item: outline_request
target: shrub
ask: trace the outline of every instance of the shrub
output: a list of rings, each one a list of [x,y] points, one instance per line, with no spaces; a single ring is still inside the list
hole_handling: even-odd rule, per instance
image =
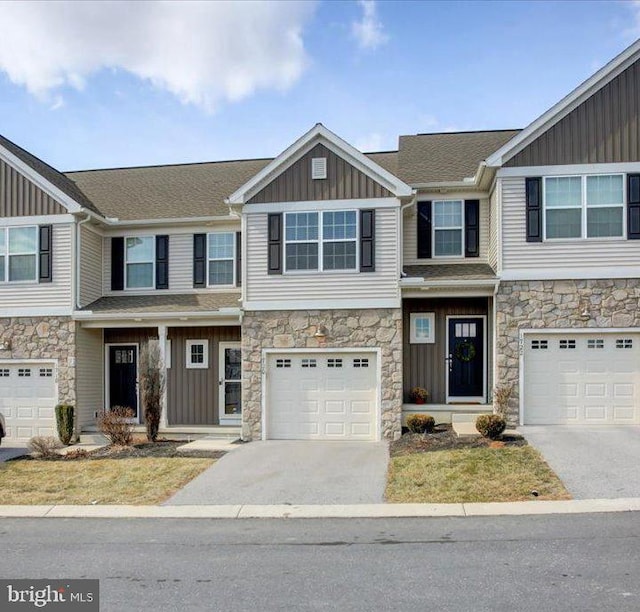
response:
[[[70,444],[74,434],[74,407],[71,405],[60,404],[55,407],[55,412],[58,436],[62,444],[66,446]]]
[[[508,412],[509,402],[513,393],[514,389],[513,383],[504,383],[496,386],[493,390],[494,407],[495,413],[505,418],[507,417]]]
[[[64,455],[64,459],[70,460],[83,459],[88,458],[89,454],[86,449],[82,448],[78,448],[71,450]]]
[[[506,422],[505,418],[497,414],[490,414],[486,415],[480,415],[476,421],[476,428],[481,435],[492,440],[495,440],[499,438],[506,428]]]
[[[431,415],[425,414],[412,414],[407,419],[407,428],[413,433],[430,433],[433,429],[435,425],[435,419]]]
[[[427,390],[421,387],[417,386],[410,389],[410,396],[413,401],[417,403],[424,403],[428,397],[429,394]]]
[[[152,341],[141,351],[140,368],[140,382],[147,437],[150,442],[155,442],[158,435],[161,415],[162,399],[165,383],[164,371],[158,343]]]
[[[113,445],[128,446],[132,443],[134,425],[131,421],[135,415],[133,411],[130,407],[116,406],[107,410],[100,415],[98,419],[98,426],[100,430],[109,440]]]
[[[42,458],[49,458],[57,456],[57,449],[62,448],[59,440],[52,436],[35,436],[28,441],[27,446],[30,452]]]

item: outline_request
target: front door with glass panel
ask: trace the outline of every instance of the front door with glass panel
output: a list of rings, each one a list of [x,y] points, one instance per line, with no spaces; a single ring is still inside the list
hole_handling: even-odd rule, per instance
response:
[[[133,418],[137,421],[138,415],[137,372],[137,356],[138,346],[134,344],[128,344],[108,345],[108,409],[118,406],[130,408],[133,412]]]
[[[220,389],[219,414],[220,425],[233,425],[240,424],[241,420],[241,351],[239,342],[221,342],[219,346],[219,387]]]
[[[447,396],[449,401],[463,401],[484,402],[485,396],[484,330],[484,317],[453,317],[448,317],[448,351],[447,360],[448,364],[447,373],[448,391]]]

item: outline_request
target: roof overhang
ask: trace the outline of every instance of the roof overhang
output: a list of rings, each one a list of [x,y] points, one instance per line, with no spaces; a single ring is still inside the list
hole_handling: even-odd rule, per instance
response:
[[[292,165],[312,148],[320,142],[354,166],[378,182],[395,196],[401,199],[408,199],[413,197],[413,189],[408,185],[373,161],[355,148],[319,123],[297,140],[246,183],[227,198],[226,203],[233,207],[245,203],[278,175]]]
[[[210,323],[214,325],[233,324],[239,324],[242,312],[240,308],[223,308],[216,311],[194,311],[176,312],[172,311],[158,312],[143,312],[139,313],[123,312],[77,311],[72,312],[72,319],[81,323],[83,327],[108,327],[114,324],[129,326],[139,326],[143,324],[155,325],[168,322],[181,326],[195,323],[200,324]]]
[[[500,167],[519,152],[567,115],[583,102],[629,67],[640,58],[640,38],[594,74],[542,115],[485,160],[487,165],[493,167]]]

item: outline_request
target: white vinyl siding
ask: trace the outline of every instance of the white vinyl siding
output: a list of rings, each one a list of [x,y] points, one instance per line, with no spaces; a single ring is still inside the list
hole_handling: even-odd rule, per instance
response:
[[[33,281],[16,283],[0,283],[0,311],[11,310],[11,314],[20,315],[20,308],[31,309],[36,308],[40,310],[49,309],[68,309],[70,314],[72,307],[72,236],[75,229],[74,224],[53,224],[53,253],[52,272],[53,278],[51,283],[38,283],[37,280]]]
[[[81,234],[80,243],[81,241],[80,292],[80,305],[85,306],[102,297],[102,274],[103,270],[102,261],[102,248],[103,244],[102,237],[94,232],[81,226],[80,230]],[[54,246],[54,257],[55,255],[55,244]]]
[[[490,266],[495,270],[497,270],[498,257],[498,239],[499,241],[498,224],[499,217],[498,204],[499,190],[497,184],[491,195],[488,210],[488,226],[489,230],[488,243],[487,260]]]
[[[90,425],[96,425],[95,411],[101,411],[104,407],[104,391],[103,387],[104,371],[104,362],[103,329],[86,329],[78,326],[76,332],[76,391],[77,425],[78,429]]]
[[[247,276],[245,284],[245,301],[250,302],[289,302],[294,309],[297,301],[331,300],[335,307],[347,307],[355,300],[364,300],[399,299],[398,276],[398,256],[399,208],[381,208],[376,210],[375,245],[375,272],[363,273],[348,271],[302,272],[298,270],[295,274],[267,275],[267,213],[249,213],[246,219],[246,264]]]
[[[453,257],[430,259],[418,259],[417,254],[417,210],[415,206],[410,207],[404,214],[403,233],[403,265],[430,265],[464,263],[483,263],[487,261],[489,245],[489,200],[480,198],[480,241],[479,245],[480,253],[478,258]],[[420,200],[437,200],[437,197],[420,194]],[[456,199],[477,199],[478,196],[456,197]]]
[[[640,259],[640,241],[621,238],[555,240],[546,242],[530,243],[526,241],[526,210],[525,177],[504,177],[500,179],[502,195],[503,270],[506,274],[510,270],[540,270],[600,267],[614,268],[629,267],[629,276],[637,276],[637,263]]]

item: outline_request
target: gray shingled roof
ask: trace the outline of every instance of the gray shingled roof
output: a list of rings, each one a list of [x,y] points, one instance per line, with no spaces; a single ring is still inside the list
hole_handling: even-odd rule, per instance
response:
[[[521,130],[502,130],[494,131],[465,132],[432,134],[421,134],[410,136],[400,136],[398,159],[398,178],[411,185],[432,182],[461,181],[465,178],[474,176],[480,163],[518,133]]]
[[[127,220],[219,216],[229,214],[224,200],[267,165],[272,159],[254,159],[248,160],[82,171],[66,173],[106,216]],[[409,184],[416,184],[434,181],[458,181],[475,173],[479,163],[517,133],[517,129],[505,131],[473,132],[400,136],[400,150],[366,154],[370,159]]]
[[[156,313],[201,312],[215,311],[225,308],[239,308],[240,292],[218,293],[174,294],[162,294],[158,292],[152,295],[136,296],[113,296],[103,297],[86,306],[82,310],[104,315],[120,313],[141,314]]]
[[[81,206],[101,215],[101,213],[74,182],[71,178],[62,173],[6,138],[0,135],[0,145],[9,151],[37,173],[63,192]]]
[[[439,264],[437,265],[426,265],[404,266],[403,269],[408,278],[422,278],[425,280],[478,280],[497,279],[495,272],[488,264]]]

